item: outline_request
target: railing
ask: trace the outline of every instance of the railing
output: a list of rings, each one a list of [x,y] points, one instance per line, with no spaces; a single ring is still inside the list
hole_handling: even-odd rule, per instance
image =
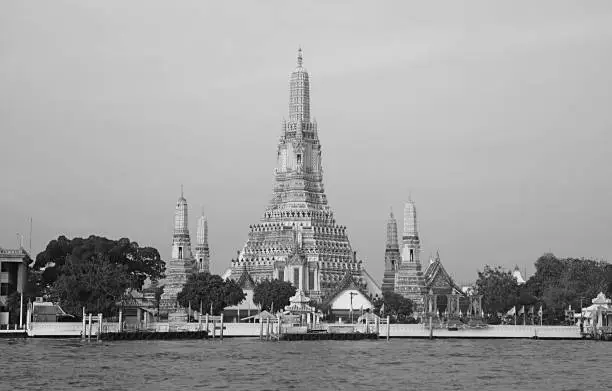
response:
[[[21,326],[21,327],[17,324],[2,324],[4,325],[0,325],[0,332],[10,331],[14,331],[25,330],[25,325]]]

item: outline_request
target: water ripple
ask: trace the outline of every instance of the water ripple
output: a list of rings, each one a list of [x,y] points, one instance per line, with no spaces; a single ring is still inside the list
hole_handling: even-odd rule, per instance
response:
[[[88,390],[170,390],[193,389],[256,390],[367,390],[410,389],[429,390],[514,389],[605,390],[611,383],[609,368],[611,345],[607,343],[576,341],[484,340],[441,340],[339,341],[263,342],[254,339],[227,339],[223,341],[151,341],[83,342],[79,340],[35,339],[0,340],[0,347],[4,357],[0,382],[0,390],[40,390],[45,389]]]

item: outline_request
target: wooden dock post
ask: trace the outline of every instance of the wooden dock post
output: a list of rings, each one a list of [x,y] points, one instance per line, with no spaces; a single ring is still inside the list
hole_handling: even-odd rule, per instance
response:
[[[266,320],[266,338],[267,340],[271,340],[270,331],[270,320],[268,317]]]
[[[369,334],[369,319],[367,315],[366,318],[366,334]]]
[[[432,320],[432,316],[430,316],[429,319],[429,338],[432,339],[433,339],[433,331]]]
[[[205,316],[205,329],[207,333],[208,335],[209,333],[209,316],[207,313]]]
[[[98,313],[98,327],[97,338],[98,342],[100,340],[100,336],[102,332],[102,320],[103,318],[102,313]]]
[[[92,330],[92,315],[93,314],[89,313],[88,320],[89,321],[88,340],[91,340]]]
[[[375,319],[375,330],[378,337],[380,336],[380,319],[381,318],[377,317]]]
[[[216,330],[216,320],[213,316],[212,325],[212,336],[213,340],[215,338]]]
[[[120,308],[119,313],[119,324],[118,328],[119,332],[122,332],[123,330],[123,320],[122,311]]]
[[[82,314],[82,326],[81,337],[83,341],[86,337],[86,331],[87,333],[86,326],[86,318],[85,307],[83,307]]]
[[[387,341],[389,340],[390,334],[390,316],[387,316]]]
[[[224,330],[224,318],[223,313],[221,313],[220,324],[221,325],[220,330],[220,339],[223,340]]]
[[[261,318],[259,319],[260,325],[260,341],[263,340],[263,323]]]

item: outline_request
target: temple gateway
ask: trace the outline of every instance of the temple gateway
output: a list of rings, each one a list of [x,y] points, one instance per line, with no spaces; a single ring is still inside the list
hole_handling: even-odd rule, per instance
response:
[[[290,76],[289,99],[289,119],[283,121],[277,150],[277,162],[275,170],[273,196],[259,223],[251,225],[246,243],[223,277],[228,278],[238,278],[245,268],[255,281],[278,279],[290,282],[311,298],[321,301],[326,296],[336,291],[336,286],[348,276],[365,293],[375,296],[381,293],[379,286],[365,270],[363,263],[359,260],[348,239],[346,227],[337,223],[333,212],[328,204],[323,185],[321,159],[322,155],[317,122],[311,118],[309,74],[303,66],[302,52],[300,48],[297,58],[297,66]]]

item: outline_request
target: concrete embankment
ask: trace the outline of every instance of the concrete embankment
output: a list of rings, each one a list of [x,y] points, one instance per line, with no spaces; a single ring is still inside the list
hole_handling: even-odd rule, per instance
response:
[[[379,338],[387,338],[387,331],[389,338],[510,338],[537,339],[581,339],[579,327],[575,326],[501,325],[492,325],[478,329],[467,329],[449,330],[445,328],[434,328],[430,331],[428,325],[418,324],[380,324]],[[83,328],[81,323],[46,323],[32,322],[28,331],[28,337],[81,337]],[[262,332],[265,337],[267,331],[266,327],[261,328],[260,323],[224,323],[223,328],[223,337],[259,337]],[[152,323],[147,326],[147,331],[160,333],[176,331],[193,332],[206,329],[205,324],[191,323],[170,324],[166,323]],[[109,323],[103,322],[102,333],[115,333],[119,331],[119,323]],[[97,324],[92,324],[92,338],[97,335],[99,328]],[[364,325],[356,325],[356,331],[366,333]],[[219,337],[221,331],[218,323],[213,337]],[[213,325],[209,323],[208,328],[211,339]],[[373,332],[372,324],[368,331]],[[86,329],[86,335],[89,330],[89,324]]]
[[[21,329],[16,329],[18,330],[0,330],[0,338],[20,338],[27,337],[27,334],[25,330]]]
[[[544,339],[582,339],[578,326],[557,326],[521,325],[490,325],[484,328],[472,329],[468,328],[464,329],[450,330],[446,328],[434,328],[430,329],[427,325],[419,324],[391,324],[389,327],[389,338],[500,338]],[[387,337],[387,328],[385,324],[381,329],[381,337]]]

